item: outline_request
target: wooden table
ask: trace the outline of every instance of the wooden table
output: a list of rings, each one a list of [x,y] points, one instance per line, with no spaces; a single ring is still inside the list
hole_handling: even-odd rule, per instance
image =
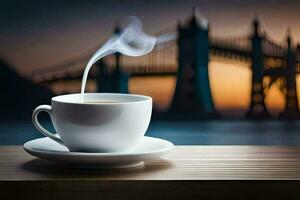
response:
[[[234,198],[247,199],[300,199],[300,147],[241,146],[176,146],[173,151],[161,159],[148,162],[142,167],[119,170],[105,170],[99,171],[62,168],[53,163],[35,158],[24,152],[21,146],[1,146],[0,151],[0,199],[11,199],[15,198],[24,199],[83,199],[105,199],[129,199],[134,200],[153,199],[151,200],[164,199],[230,199]]]

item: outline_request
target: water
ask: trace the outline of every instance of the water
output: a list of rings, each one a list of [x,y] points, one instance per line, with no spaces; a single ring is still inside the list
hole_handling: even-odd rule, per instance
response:
[[[277,121],[264,121],[260,122],[254,121],[203,121],[199,122],[195,121],[152,121],[146,135],[166,139],[177,145],[277,145],[300,146],[300,122],[298,121],[291,122]],[[33,126],[31,122],[0,122],[0,145],[20,145],[32,139],[43,137]],[[51,128],[51,123],[48,121],[43,123],[46,127]]]

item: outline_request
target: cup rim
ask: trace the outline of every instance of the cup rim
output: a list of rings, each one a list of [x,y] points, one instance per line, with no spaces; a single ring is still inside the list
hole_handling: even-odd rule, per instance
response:
[[[150,101],[152,101],[152,97],[144,95],[135,94],[119,93],[84,93],[84,95],[100,95],[98,96],[104,95],[102,96],[108,95],[106,96],[110,95],[114,96],[133,97],[140,98],[140,99],[128,101],[114,102],[104,102],[100,104],[95,104],[87,102],[83,103],[79,102],[72,102],[62,99],[70,96],[79,96],[82,94],[80,93],[71,93],[73,94],[68,94],[55,96],[51,98],[52,103],[53,102],[69,104],[82,105],[92,105],[96,106],[105,105],[115,105],[132,104],[145,102]]]

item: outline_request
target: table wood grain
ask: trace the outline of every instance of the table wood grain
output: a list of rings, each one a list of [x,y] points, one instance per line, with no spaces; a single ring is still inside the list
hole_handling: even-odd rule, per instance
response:
[[[193,199],[197,198],[212,199],[236,198],[247,199],[265,199],[266,195],[274,199],[300,199],[300,147],[258,146],[176,146],[173,151],[160,159],[147,162],[141,167],[117,170],[85,170],[65,168],[51,162],[35,158],[24,151],[21,146],[1,146],[0,151],[0,198],[45,199],[93,199],[175,199]]]

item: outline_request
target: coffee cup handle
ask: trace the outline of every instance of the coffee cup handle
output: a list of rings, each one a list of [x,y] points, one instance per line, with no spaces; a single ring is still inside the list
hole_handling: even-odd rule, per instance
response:
[[[60,144],[64,145],[64,144],[60,137],[56,133],[52,133],[47,130],[39,123],[38,119],[38,115],[40,112],[44,112],[48,113],[52,122],[52,111],[51,106],[47,105],[41,105],[37,107],[36,107],[33,112],[32,115],[32,120],[34,125],[38,131],[42,133],[42,134],[59,143]]]

